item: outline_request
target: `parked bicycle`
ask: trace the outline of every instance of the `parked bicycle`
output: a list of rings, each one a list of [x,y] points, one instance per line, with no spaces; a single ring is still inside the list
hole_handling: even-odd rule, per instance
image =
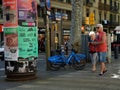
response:
[[[84,67],[86,62],[85,58],[87,57],[83,54],[76,54],[74,50],[72,49],[70,54],[67,56],[65,56],[64,52],[61,52],[61,50],[57,50],[57,52],[60,54],[52,56],[48,58],[48,62],[50,63],[50,69],[53,70],[59,70],[62,66],[64,69],[66,65],[72,66],[75,70],[82,70]]]

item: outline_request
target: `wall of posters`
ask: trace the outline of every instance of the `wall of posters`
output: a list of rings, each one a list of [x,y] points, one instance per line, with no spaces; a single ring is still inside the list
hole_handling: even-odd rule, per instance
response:
[[[5,60],[8,61],[17,61],[18,57],[18,35],[17,31],[18,33],[18,28],[16,27],[12,28],[4,28],[4,41],[5,55]]]
[[[18,40],[19,54],[19,60],[25,60],[25,58],[28,60],[35,60],[33,59],[38,57],[38,38],[37,40],[38,35],[37,31],[37,27],[23,27],[19,26],[18,35]]]
[[[18,17],[17,10],[17,0],[3,0],[3,15],[4,23],[4,27],[13,27],[18,25],[18,20],[17,15]]]

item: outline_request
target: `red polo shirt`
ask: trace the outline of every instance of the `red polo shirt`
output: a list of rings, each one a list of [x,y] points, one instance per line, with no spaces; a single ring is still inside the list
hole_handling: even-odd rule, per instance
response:
[[[106,52],[107,50],[107,40],[106,33],[103,31],[99,32],[98,31],[97,41],[100,42],[102,41],[102,38],[105,34],[105,39],[104,43],[96,45],[98,46],[97,51],[100,52]]]

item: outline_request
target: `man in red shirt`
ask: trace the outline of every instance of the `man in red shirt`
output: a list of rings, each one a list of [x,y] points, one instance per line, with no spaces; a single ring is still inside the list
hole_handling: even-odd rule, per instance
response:
[[[106,71],[107,73],[106,64],[105,66],[106,61],[107,47],[107,42],[106,38],[107,40],[106,34],[103,30],[103,25],[101,24],[97,24],[96,28],[97,30],[97,38],[96,36],[97,42],[93,42],[92,44],[97,45],[97,51],[99,54],[99,60],[101,65],[100,70],[100,74],[98,75],[102,76]]]

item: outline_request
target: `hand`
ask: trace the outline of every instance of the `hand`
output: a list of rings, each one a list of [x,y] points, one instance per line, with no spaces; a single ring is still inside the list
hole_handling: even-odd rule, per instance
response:
[[[97,42],[91,42],[91,44],[95,45],[99,43]]]

